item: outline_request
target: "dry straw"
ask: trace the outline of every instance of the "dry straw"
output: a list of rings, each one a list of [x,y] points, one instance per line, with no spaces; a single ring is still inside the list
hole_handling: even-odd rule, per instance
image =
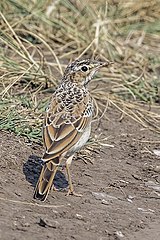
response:
[[[0,16],[0,43],[1,47],[0,60],[0,89],[1,93],[0,108],[1,115],[0,120],[1,128],[13,131],[20,135],[24,135],[34,141],[41,141],[41,120],[50,95],[54,90],[60,78],[67,63],[76,58],[94,57],[114,61],[114,65],[108,69],[104,69],[93,81],[92,88],[92,93],[94,97],[97,111],[97,119],[105,118],[107,115],[107,108],[112,107],[117,109],[122,113],[122,117],[129,116],[147,129],[150,129],[160,133],[160,112],[159,108],[160,100],[160,31],[160,23],[159,19],[160,13],[160,4],[159,0],[148,1],[144,0],[134,1],[115,0],[85,1],[74,1],[64,0],[50,1],[2,0]]]

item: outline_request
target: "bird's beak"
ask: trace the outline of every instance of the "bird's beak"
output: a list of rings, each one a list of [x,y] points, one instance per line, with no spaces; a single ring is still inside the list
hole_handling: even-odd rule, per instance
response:
[[[100,65],[96,67],[102,68],[100,67],[107,67],[112,64],[113,64],[113,62],[107,61],[105,62],[99,62],[99,64],[97,65]]]
[[[96,61],[94,64],[94,69],[95,67],[98,71],[98,69],[103,67],[107,67],[112,64],[113,64],[113,62],[107,61],[106,62]]]

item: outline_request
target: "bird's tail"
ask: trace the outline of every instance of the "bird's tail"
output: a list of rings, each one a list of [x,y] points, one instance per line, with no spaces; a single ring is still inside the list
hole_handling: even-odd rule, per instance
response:
[[[38,199],[42,201],[45,201],[47,197],[52,186],[53,182],[58,166],[53,163],[51,159],[50,161],[46,162],[43,167],[35,189],[34,196],[35,199]]]

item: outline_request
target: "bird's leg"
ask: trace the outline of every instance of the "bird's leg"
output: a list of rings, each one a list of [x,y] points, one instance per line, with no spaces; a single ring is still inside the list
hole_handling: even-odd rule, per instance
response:
[[[70,169],[69,168],[71,165],[73,157],[73,155],[67,159],[66,164],[66,169],[68,177],[69,186],[69,190],[68,191],[67,196],[72,195],[78,196],[81,197],[82,195],[83,194],[78,194],[74,192],[73,186],[71,178]]]

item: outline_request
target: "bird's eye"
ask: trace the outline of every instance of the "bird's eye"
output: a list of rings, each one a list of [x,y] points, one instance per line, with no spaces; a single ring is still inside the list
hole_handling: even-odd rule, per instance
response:
[[[83,66],[82,65],[81,70],[84,72],[88,71],[88,67],[87,66]]]

